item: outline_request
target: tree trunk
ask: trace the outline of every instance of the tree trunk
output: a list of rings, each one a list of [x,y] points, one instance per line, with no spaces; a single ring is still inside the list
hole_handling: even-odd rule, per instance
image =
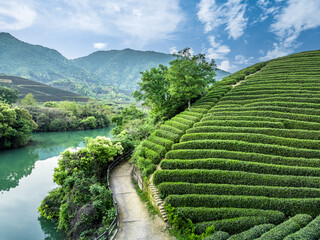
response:
[[[190,112],[191,108],[191,101],[189,99],[188,104],[188,109]]]

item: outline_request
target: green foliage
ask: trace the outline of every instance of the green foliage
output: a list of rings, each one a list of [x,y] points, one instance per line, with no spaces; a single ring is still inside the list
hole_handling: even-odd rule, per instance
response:
[[[6,87],[2,87],[0,84],[0,101],[2,101],[9,104],[14,103],[18,100],[18,91],[15,89],[10,88]]]
[[[109,115],[111,114],[109,107],[95,102],[91,102],[84,104],[80,104],[75,102],[63,101],[61,102],[48,102],[44,104],[44,107],[38,106],[23,106],[31,113],[33,120],[39,125],[37,131],[55,131],[78,130],[101,128],[105,127],[110,124]]]
[[[278,211],[270,210],[252,209],[248,208],[207,208],[201,207],[197,208],[189,207],[180,207],[176,209],[179,215],[186,216],[194,223],[204,222],[235,218],[239,217],[252,216],[256,216],[268,218],[279,218],[278,222],[284,221],[285,216],[282,212]]]
[[[184,160],[163,160],[161,163],[161,168],[170,170],[171,169],[216,169],[234,171],[240,171],[265,174],[285,175],[308,176],[313,176],[320,177],[320,168],[302,167],[289,166],[272,164],[258,163],[253,162],[249,161],[241,161],[229,159],[218,159],[220,158],[213,159],[210,158],[206,159]]]
[[[308,240],[319,239],[320,237],[320,216],[316,217],[316,218],[303,228],[296,232],[291,234],[284,238],[284,240]]]
[[[25,105],[33,106],[37,105],[37,103],[35,99],[33,94],[32,93],[28,93],[21,101],[22,104]]]
[[[196,194],[229,195],[261,196],[279,198],[320,198],[320,189],[316,188],[287,187],[267,186],[242,185],[224,184],[202,183],[173,182],[164,182],[158,185],[158,189],[162,197],[165,198],[170,195],[174,194],[178,195],[189,194]]]
[[[270,224],[262,224],[253,227],[246,231],[244,231],[238,234],[233,235],[228,239],[233,240],[253,240],[259,237],[266,232],[272,229],[276,225]]]
[[[203,195],[187,194],[185,195],[172,195],[168,196],[165,200],[165,204],[170,204],[174,207],[200,207],[217,208],[221,207],[244,208],[252,208],[268,210],[275,210],[283,212],[286,216],[292,216],[298,214],[305,213],[310,215],[314,217],[320,214],[319,208],[320,204],[320,198],[276,198],[257,196],[243,196],[221,195]]]
[[[91,239],[97,232],[97,228],[106,227],[113,220],[115,213],[113,207],[112,192],[106,188],[105,177],[108,165],[112,161],[114,157],[122,153],[123,149],[120,143],[113,143],[111,140],[104,137],[99,137],[95,138],[86,138],[86,147],[71,151],[67,150],[62,153],[58,163],[58,167],[54,169],[54,181],[60,186],[50,192],[48,196],[43,200],[38,210],[41,216],[58,220],[58,228],[66,231],[69,239],[82,239]]]
[[[295,216],[273,228],[269,231],[264,234],[260,237],[256,239],[263,240],[279,240],[283,239],[290,234],[295,232],[302,228],[309,223],[312,219],[312,217],[308,215],[304,214],[300,214]]]
[[[0,149],[11,148],[23,146],[29,141],[32,131],[37,128],[37,124],[33,121],[28,111],[24,109],[16,108],[18,107],[12,108],[7,104],[0,102]]]
[[[186,170],[182,169],[178,169],[176,170],[165,170],[157,171],[154,176],[154,183],[159,184],[163,182],[179,182],[202,183],[232,184],[233,184],[236,180],[237,184],[245,185],[256,185],[277,186],[298,187],[302,187],[317,188],[320,183],[320,177],[298,176],[286,175],[282,175],[260,174],[247,172],[237,171],[218,170],[214,169],[213,170],[191,169]]]
[[[188,48],[179,52],[174,56],[177,58],[170,62],[170,67],[168,68],[160,64],[158,68],[153,68],[142,73],[141,83],[138,83],[140,89],[131,95],[138,101],[143,101],[144,106],[150,106],[152,112],[156,117],[156,119],[167,119],[173,116],[179,112],[189,104],[189,111],[191,102],[198,98],[206,93],[205,90],[211,84],[215,82],[213,65],[206,62],[205,55],[201,54],[196,55],[192,55]]]
[[[204,238],[204,240],[225,240],[229,239],[230,235],[226,232],[220,231],[216,231],[216,232]],[[214,227],[213,225],[212,227]]]

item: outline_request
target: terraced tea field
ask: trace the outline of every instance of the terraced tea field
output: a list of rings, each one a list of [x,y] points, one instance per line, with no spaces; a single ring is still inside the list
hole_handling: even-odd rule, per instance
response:
[[[153,180],[166,204],[170,204],[177,208],[178,212],[191,219],[195,225],[197,234],[204,233],[207,227],[214,225],[221,239],[289,239],[320,239],[320,51],[311,51],[283,57],[249,67],[227,77],[210,89],[208,95],[198,101],[190,112],[185,111],[164,124],[143,145],[146,156],[156,164],[160,162],[161,169],[154,173]]]
[[[19,97],[24,98],[28,93],[32,93],[37,101],[37,102],[58,101],[66,101],[87,102],[88,98],[72,92],[60,89],[43,84],[35,81],[13,76],[4,75],[0,75],[0,85],[8,87],[17,89],[19,92]]]

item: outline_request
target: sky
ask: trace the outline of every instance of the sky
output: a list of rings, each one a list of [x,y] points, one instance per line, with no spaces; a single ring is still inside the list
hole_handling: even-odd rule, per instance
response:
[[[58,50],[61,54],[70,59],[81,57],[98,50],[106,50],[131,48],[138,50],[148,50],[167,53],[172,53],[189,46],[195,54],[200,53],[206,54],[208,59],[214,59],[220,68],[227,71],[234,72],[255,63],[297,52],[320,49],[320,0],[16,0],[0,0],[0,32],[8,32],[17,38],[28,43],[40,45]]]

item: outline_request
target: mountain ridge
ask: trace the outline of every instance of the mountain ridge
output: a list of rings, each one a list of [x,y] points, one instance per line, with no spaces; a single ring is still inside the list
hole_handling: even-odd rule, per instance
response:
[[[39,45],[34,45],[20,40],[8,33],[1,32],[0,35],[0,73],[21,77],[41,82],[56,87],[79,93],[83,95],[100,98],[121,99],[129,100],[130,97],[123,92],[130,93],[137,89],[137,84],[141,76],[140,72],[147,70],[153,67],[158,67],[159,64],[168,65],[170,61],[174,59],[173,55],[151,51],[147,51],[135,50],[128,48],[121,50],[95,51],[87,56],[74,59],[68,59],[62,55],[59,51]],[[230,74],[219,70],[217,75],[223,77]]]

